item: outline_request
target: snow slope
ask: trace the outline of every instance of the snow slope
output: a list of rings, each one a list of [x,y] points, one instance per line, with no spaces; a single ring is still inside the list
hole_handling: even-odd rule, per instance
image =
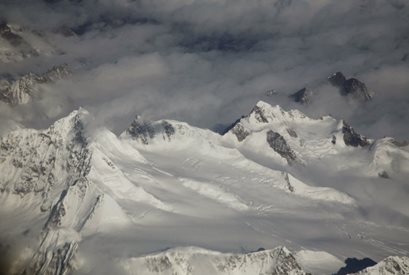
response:
[[[404,178],[406,174],[407,146],[386,139],[375,141],[360,136],[343,122],[330,117],[312,119],[297,111],[288,111],[259,102],[249,115],[238,121],[223,135],[173,120],[147,121],[138,116],[119,137],[103,127],[96,129],[87,126],[92,117],[83,109],[74,112],[44,130],[19,129],[2,137],[0,145],[0,218],[9,221],[0,225],[4,254],[10,256],[10,273],[35,272],[47,274],[74,272],[80,274],[204,274],[206,270],[214,270],[214,274],[303,274],[304,270],[318,275],[336,271],[346,257],[369,257],[379,260],[391,255],[408,256],[408,218]],[[380,170],[389,172],[390,178],[378,176]],[[281,245],[298,252],[294,256]],[[268,250],[251,253],[262,247]],[[389,196],[396,196],[392,204]]]
[[[173,249],[158,254],[125,260],[123,266],[128,274],[139,274],[143,275],[154,274],[190,274],[194,275],[217,274],[251,274],[302,275],[307,273],[302,270],[289,250],[284,247],[279,247],[272,250],[255,252],[244,254],[226,254],[193,247],[186,247],[182,249]]]
[[[354,274],[367,275],[394,275],[409,274],[409,258],[407,257],[398,257],[394,256],[396,257],[389,257],[383,260],[376,265]]]
[[[303,270],[307,271],[313,274],[320,275],[331,274],[343,267],[344,263],[334,256],[326,252],[322,251],[300,250],[294,256],[297,261]]]

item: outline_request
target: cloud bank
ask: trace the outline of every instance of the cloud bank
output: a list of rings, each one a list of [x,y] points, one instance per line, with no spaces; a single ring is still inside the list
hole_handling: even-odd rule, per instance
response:
[[[99,122],[118,132],[123,130],[135,114],[141,114],[149,119],[168,118],[182,120],[201,127],[213,128],[228,124],[249,111],[258,100],[281,104],[285,108],[298,108],[312,116],[330,114],[347,120],[360,131],[372,137],[392,136],[408,139],[409,103],[409,29],[407,25],[409,17],[409,5],[404,0],[349,0],[345,1],[313,0],[294,1],[288,0],[250,1],[238,0],[179,0],[171,1],[159,0],[31,1],[5,1],[0,6],[0,15],[5,21],[41,32],[60,54],[36,57],[14,64],[0,65],[0,73],[20,74],[30,71],[46,70],[49,66],[66,62],[74,69],[72,78],[44,87],[46,96],[28,105],[12,109],[3,107],[0,115],[37,128],[81,106],[92,112]],[[336,70],[363,80],[375,94],[374,100],[366,104],[349,102],[327,83],[326,77]],[[288,95],[306,86],[314,92],[313,102],[308,106],[300,106],[288,100]],[[264,92],[271,89],[278,91],[278,95],[267,98]],[[64,34],[63,30],[70,30],[70,35]]]

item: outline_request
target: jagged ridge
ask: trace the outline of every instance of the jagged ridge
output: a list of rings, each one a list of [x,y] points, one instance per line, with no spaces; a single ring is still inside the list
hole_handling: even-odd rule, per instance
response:
[[[153,274],[175,274],[184,275],[190,274],[194,275],[217,274],[243,274],[241,275],[250,274],[254,275],[259,274],[286,275],[290,274],[295,275],[306,275],[307,273],[303,271],[290,251],[284,247],[279,247],[274,249],[244,254],[227,254],[191,247],[186,248],[180,248],[171,250],[157,254],[138,258],[133,258],[123,261],[123,265],[125,270],[129,271],[138,269],[138,274],[144,275]]]
[[[59,66],[55,66],[46,72],[40,75],[32,73],[29,73],[16,80],[11,81],[5,80],[1,80],[0,95],[0,100],[12,105],[26,104],[34,97],[39,96],[38,84],[47,83],[51,83],[67,77],[70,73],[70,71],[67,64]]]

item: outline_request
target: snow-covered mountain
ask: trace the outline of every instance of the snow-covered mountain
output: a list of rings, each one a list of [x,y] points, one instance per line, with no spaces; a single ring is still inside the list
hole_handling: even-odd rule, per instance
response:
[[[409,258],[407,257],[401,257],[393,256],[385,259],[381,261],[377,264],[375,266],[369,267],[366,269],[354,274],[365,275],[392,275],[409,274]]]
[[[40,97],[41,92],[39,86],[41,84],[48,83],[52,83],[59,80],[66,78],[70,73],[67,63],[63,65],[53,67],[44,73],[40,74],[29,73],[17,79],[11,80],[4,79],[0,80],[0,100],[5,102],[11,105],[27,104],[31,99],[36,97]]]
[[[295,110],[288,111],[259,101],[251,112],[230,126],[223,135],[173,120],[147,121],[138,116],[119,137],[107,129],[93,127],[92,116],[82,109],[73,112],[44,130],[19,129],[2,136],[0,146],[0,217],[8,222],[0,224],[2,254],[10,258],[9,273],[46,274],[88,273],[110,274],[210,274],[259,274],[325,274],[348,257],[366,256],[379,260],[391,255],[407,256],[409,232],[406,227],[409,217],[405,210],[406,194],[394,195],[394,204],[386,204],[390,199],[381,185],[392,189],[407,184],[409,149],[407,145],[388,138],[377,140],[368,139],[358,134],[345,122],[328,116],[316,119],[310,118]],[[389,214],[392,220],[376,217],[378,210]],[[293,255],[290,251],[300,251]]]
[[[251,253],[241,254],[230,254],[217,252],[191,247],[173,249],[153,255],[148,255],[143,257],[127,259],[122,263],[124,268],[130,274],[182,274],[193,274],[197,275],[214,274],[252,274],[303,275],[307,273],[301,269],[295,258],[287,248],[281,247],[266,251],[266,250]]]

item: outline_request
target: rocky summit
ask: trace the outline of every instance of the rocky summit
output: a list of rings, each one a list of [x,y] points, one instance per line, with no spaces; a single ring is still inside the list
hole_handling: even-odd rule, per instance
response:
[[[348,96],[361,101],[368,101],[372,99],[373,95],[368,89],[365,84],[361,81],[355,78],[351,78],[347,79],[341,72],[336,72],[328,78],[329,82],[335,87],[339,89],[341,95]]]

